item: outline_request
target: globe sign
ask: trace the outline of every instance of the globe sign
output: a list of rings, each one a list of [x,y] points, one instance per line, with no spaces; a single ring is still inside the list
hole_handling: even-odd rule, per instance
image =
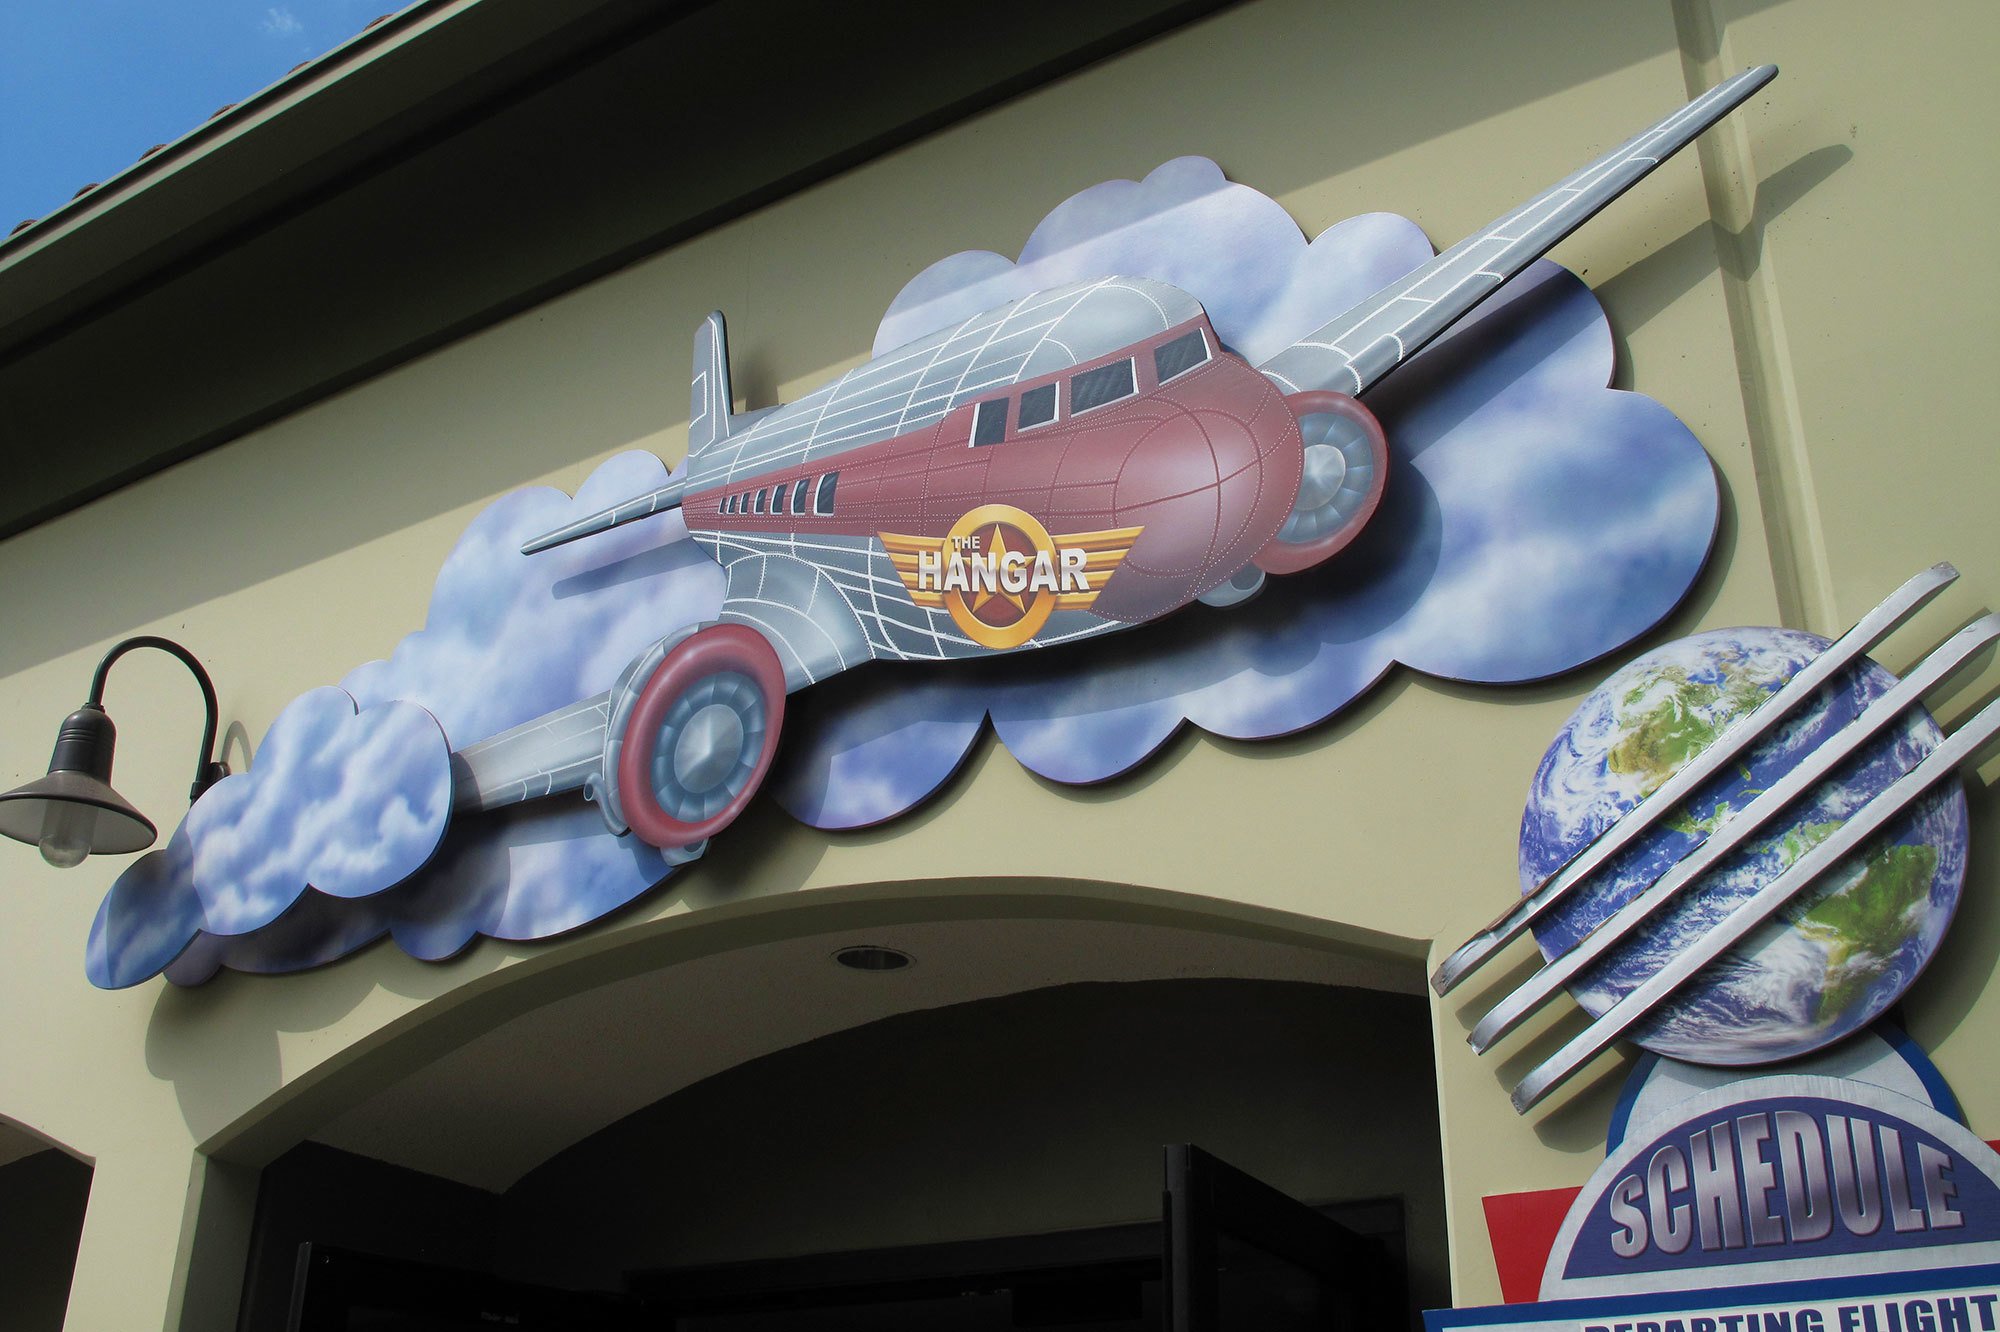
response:
[[[1965,869],[1968,820],[1962,787],[1948,780],[1914,804],[1873,842],[1812,883],[1755,931],[1681,987],[1626,1034],[1664,1056],[1705,1064],[1748,1065],[1788,1059],[1832,1043],[1871,1023],[1903,993],[1934,955],[1959,900]],[[1519,866],[1524,893],[1559,868],[1828,645],[1824,638],[1790,629],[1717,630],[1674,642],[1629,664],[1587,697],[1568,720],[1539,764],[1522,821]],[[1928,714],[1917,706],[1572,982],[1572,996],[1593,1015],[1601,1014],[1839,826],[1858,808],[1933,750],[1943,736]],[[1614,913],[1896,682],[1888,672],[1864,659],[1828,684],[1793,716],[1585,882],[1534,931],[1545,957],[1556,958]]]

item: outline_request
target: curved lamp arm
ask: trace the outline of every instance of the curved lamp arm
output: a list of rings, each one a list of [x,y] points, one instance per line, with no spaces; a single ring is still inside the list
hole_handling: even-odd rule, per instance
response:
[[[202,746],[195,778],[190,788],[190,802],[195,800],[228,773],[227,765],[214,760],[214,748],[219,716],[217,699],[211,679],[202,665],[185,647],[170,639],[153,635],[140,635],[123,640],[110,649],[96,669],[86,706],[103,711],[102,698],[110,667],[122,656],[135,649],[152,648],[167,652],[188,667],[200,687],[205,708],[205,719]]]

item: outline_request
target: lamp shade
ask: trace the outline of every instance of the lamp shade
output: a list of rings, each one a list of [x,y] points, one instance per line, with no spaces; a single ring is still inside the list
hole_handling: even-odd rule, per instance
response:
[[[92,853],[126,854],[149,847],[157,837],[155,826],[109,785],[116,729],[100,705],[86,704],[63,721],[46,776],[0,795],[0,834],[40,847],[45,859],[55,866],[70,867]]]

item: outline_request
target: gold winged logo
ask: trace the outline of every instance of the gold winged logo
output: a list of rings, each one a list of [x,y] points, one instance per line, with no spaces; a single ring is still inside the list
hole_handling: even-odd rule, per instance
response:
[[[998,651],[1021,646],[1034,637],[1056,610],[1088,609],[1120,565],[1144,528],[1130,527],[1052,536],[1036,517],[1011,505],[987,504],[968,511],[943,538],[877,533],[897,572],[917,607],[947,610],[958,627],[978,644]]]

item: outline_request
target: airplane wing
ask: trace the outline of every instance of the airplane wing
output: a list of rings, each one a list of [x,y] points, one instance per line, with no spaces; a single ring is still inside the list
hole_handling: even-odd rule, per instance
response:
[[[612,697],[608,691],[565,707],[453,753],[454,809],[485,811],[583,787],[587,778],[600,770]]]
[[[1778,67],[1764,64],[1726,80],[1635,137],[1464,240],[1257,367],[1288,392],[1317,389],[1359,394],[1415,353],[1516,274],[1775,77]]]

